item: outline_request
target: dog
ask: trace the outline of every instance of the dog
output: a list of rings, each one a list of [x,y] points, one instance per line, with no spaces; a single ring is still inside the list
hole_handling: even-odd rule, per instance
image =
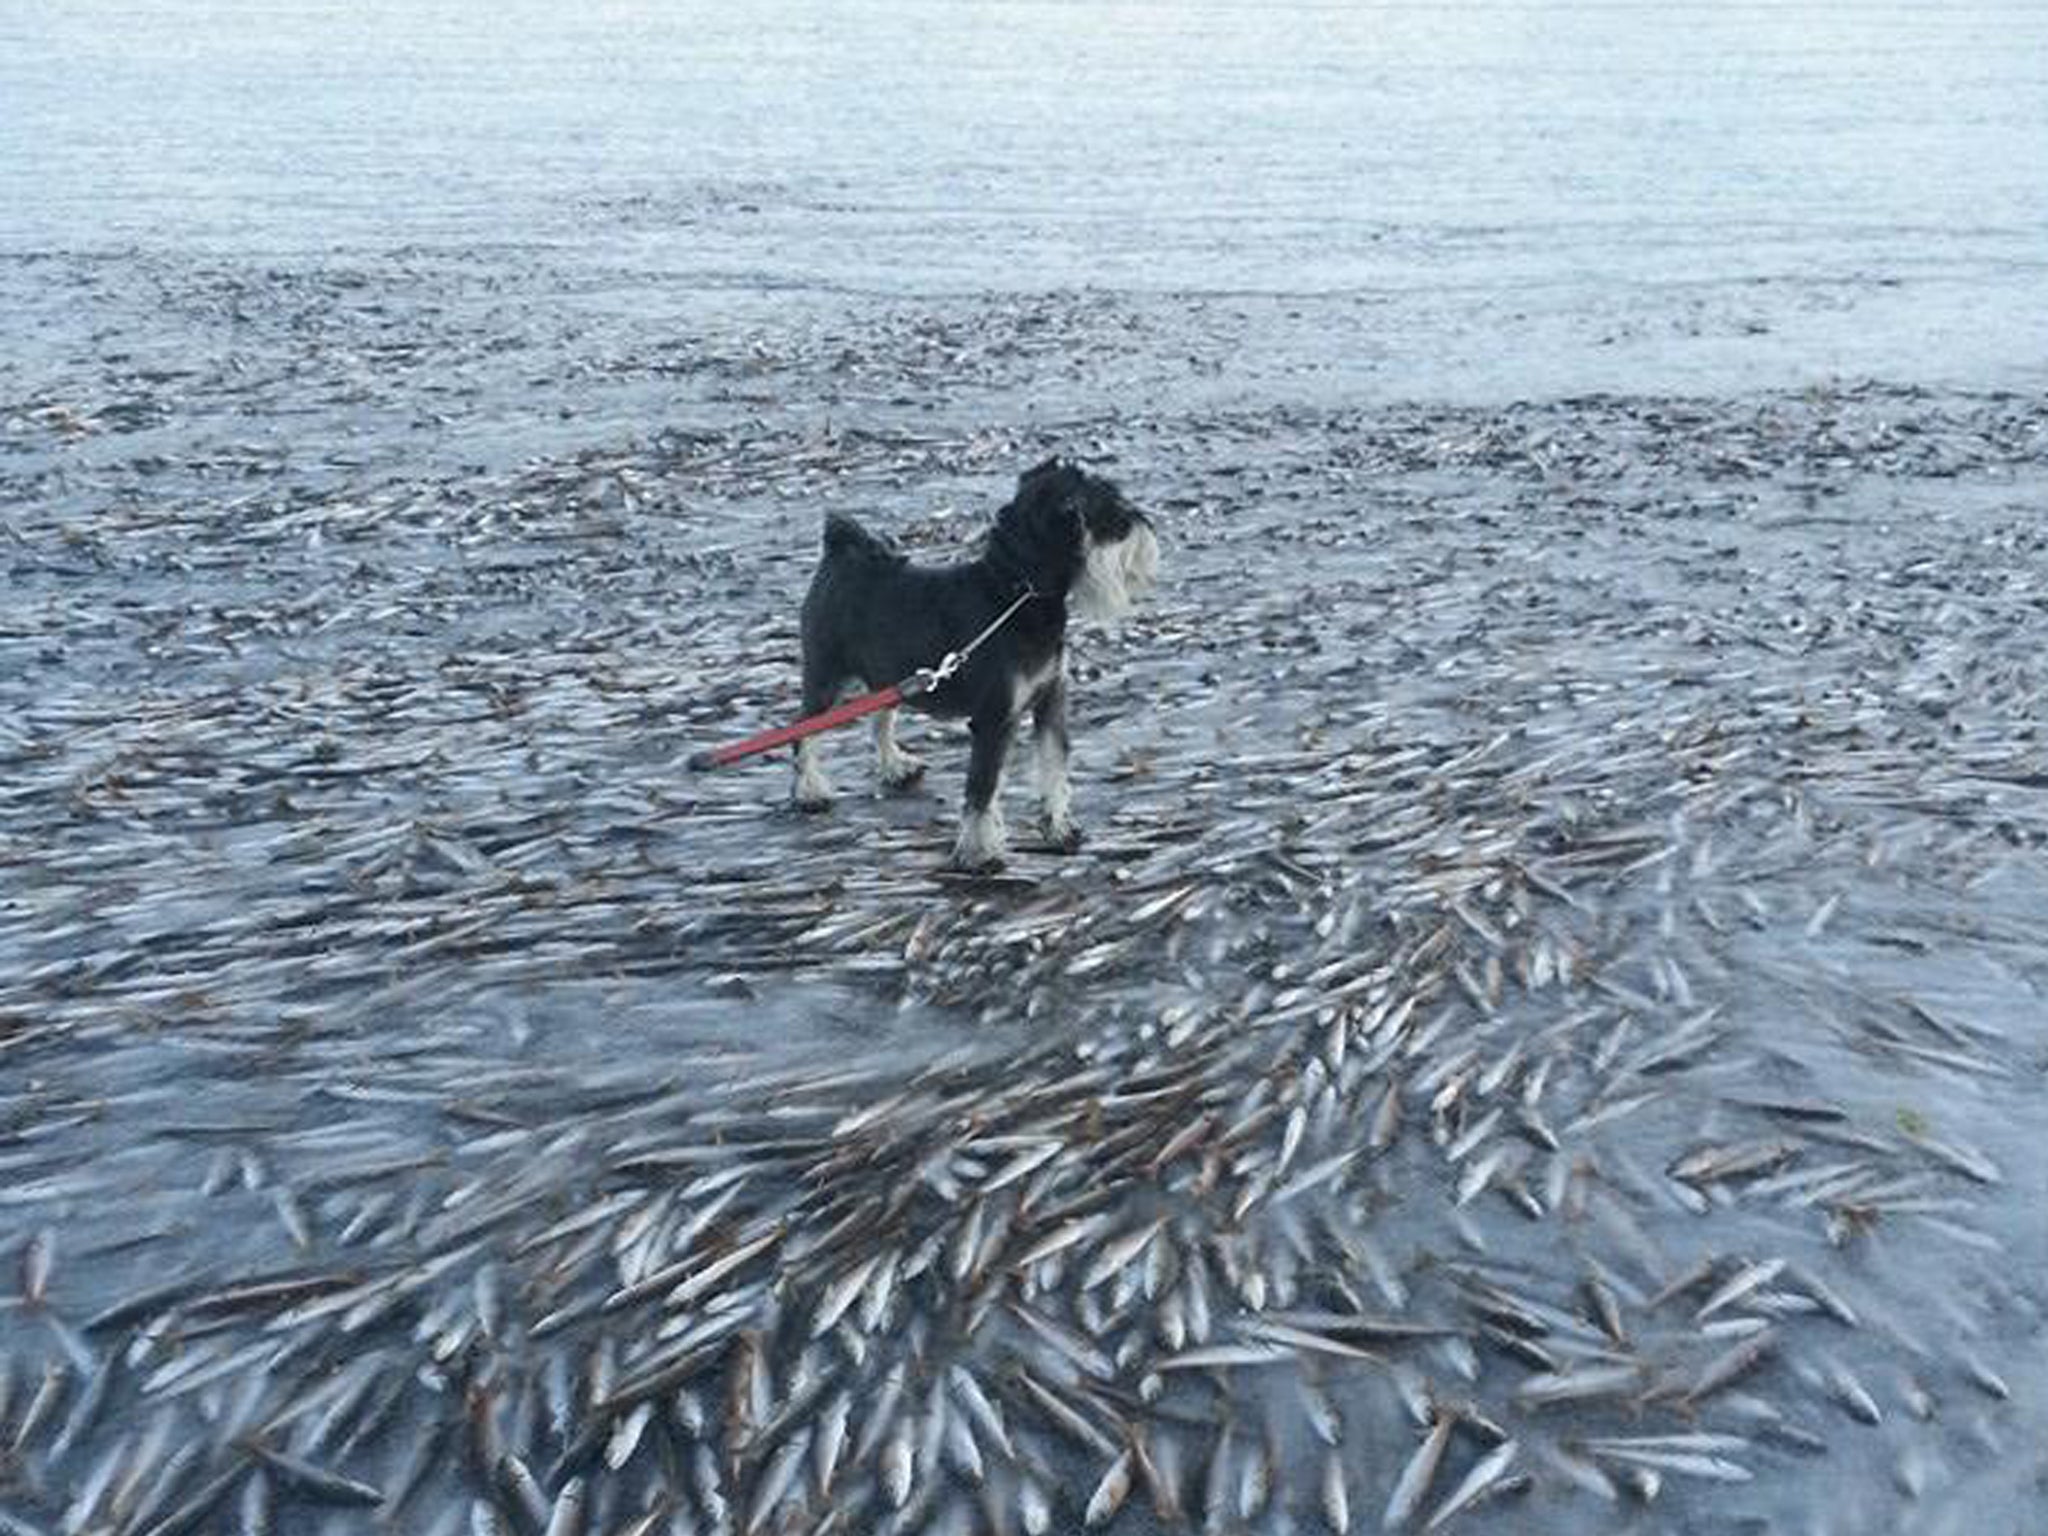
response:
[[[1022,474],[974,558],[947,567],[919,566],[848,515],[827,515],[821,559],[801,608],[802,706],[805,717],[828,708],[851,690],[867,691],[903,681],[970,643],[1020,598],[1024,600],[948,679],[906,702],[921,713],[968,720],[972,743],[961,824],[950,862],[958,870],[985,871],[1000,867],[1006,851],[1006,830],[998,799],[1000,780],[1021,718],[1031,716],[1045,836],[1061,851],[1077,851],[1084,837],[1070,810],[1065,639],[1070,617],[1113,621],[1126,615],[1154,584],[1161,550],[1152,522],[1110,482],[1056,457]],[[877,712],[873,735],[882,785],[898,791],[919,781],[924,768],[896,743],[896,709]],[[806,811],[825,810],[832,798],[815,735],[797,743],[793,803]]]

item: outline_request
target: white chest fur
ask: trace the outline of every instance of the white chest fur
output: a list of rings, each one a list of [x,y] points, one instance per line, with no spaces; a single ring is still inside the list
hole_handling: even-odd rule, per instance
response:
[[[1064,665],[1064,649],[1034,671],[1021,673],[1014,679],[1011,715],[1012,720],[1019,719],[1038,697],[1062,672]]]

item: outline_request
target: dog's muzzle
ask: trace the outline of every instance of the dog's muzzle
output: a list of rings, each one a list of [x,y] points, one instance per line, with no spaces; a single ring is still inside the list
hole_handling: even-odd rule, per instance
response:
[[[1069,597],[1074,611],[1084,618],[1111,622],[1127,616],[1137,602],[1149,594],[1156,581],[1160,552],[1157,536],[1147,522],[1137,518],[1126,535],[1113,541],[1099,541],[1089,535],[1082,569]]]

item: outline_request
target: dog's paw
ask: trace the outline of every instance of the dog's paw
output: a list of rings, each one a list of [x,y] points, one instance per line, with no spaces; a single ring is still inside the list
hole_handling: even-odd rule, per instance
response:
[[[790,804],[796,811],[809,815],[820,814],[830,811],[834,802],[830,793],[805,792],[792,793]]]
[[[880,774],[881,787],[885,793],[895,794],[906,793],[920,787],[925,777],[926,770],[924,762],[905,757],[900,759]]]
[[[1072,854],[1078,852],[1086,840],[1086,834],[1080,825],[1069,820],[1056,823],[1047,823],[1043,829],[1047,843],[1063,854]]]
[[[952,869],[967,872],[988,872],[1002,867],[1007,849],[1006,833],[1000,812],[991,807],[979,813],[968,813],[964,820],[949,860]]]

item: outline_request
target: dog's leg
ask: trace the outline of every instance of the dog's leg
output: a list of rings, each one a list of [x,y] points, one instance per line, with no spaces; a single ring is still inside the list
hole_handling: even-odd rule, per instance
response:
[[[903,751],[896,741],[897,709],[879,711],[875,717],[874,736],[881,782],[885,790],[896,791],[907,789],[918,782],[924,774],[924,764]]]
[[[1067,694],[1063,663],[1061,669],[1038,695],[1033,705],[1033,737],[1045,837],[1068,854],[1077,851],[1083,840],[1083,830],[1072,820],[1067,765],[1070,746],[1066,718]]]
[[[816,737],[805,737],[795,747],[795,780],[792,796],[793,803],[800,810],[808,812],[828,810],[833,800],[832,787],[821,766],[819,741]]]
[[[797,809],[807,812],[821,812],[830,808],[833,797],[832,787],[822,768],[820,737],[809,736],[797,741],[795,748],[795,778],[792,791],[792,802]],[[838,686],[822,683],[807,664],[802,695],[802,714],[807,717],[828,708],[836,696]]]
[[[1006,831],[997,795],[1002,773],[1015,732],[1015,721],[1006,711],[1001,715],[978,715],[970,722],[972,745],[962,823],[952,857],[953,866],[965,870],[988,870],[1001,866],[1006,848]]]

